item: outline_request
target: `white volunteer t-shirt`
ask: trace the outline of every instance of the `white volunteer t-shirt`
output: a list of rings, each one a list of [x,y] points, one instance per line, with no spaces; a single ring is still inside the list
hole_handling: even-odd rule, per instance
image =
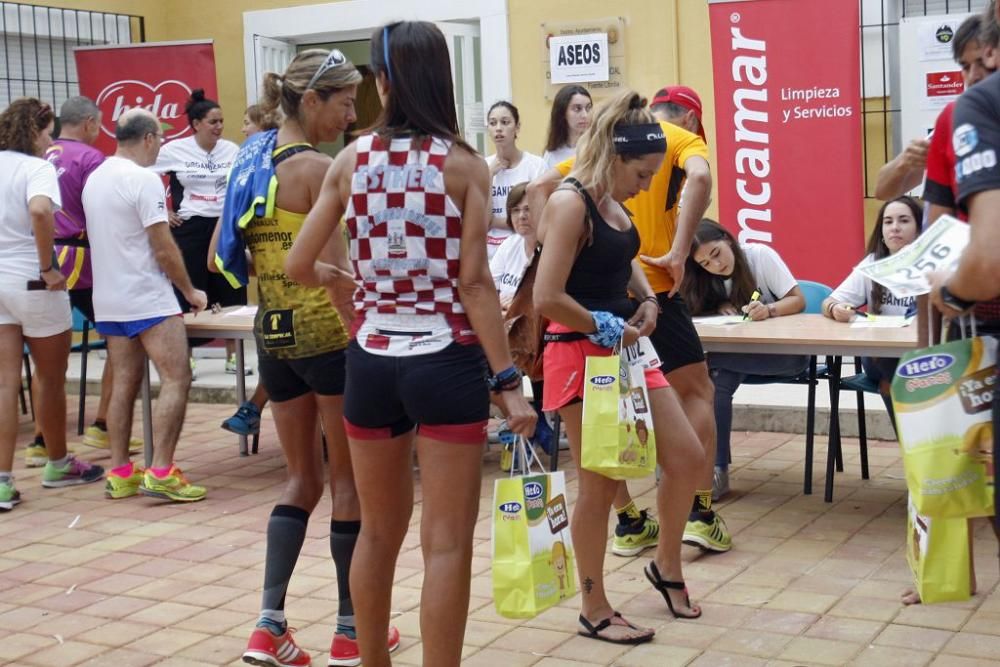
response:
[[[542,158],[548,169],[554,168],[563,161],[575,156],[575,147],[564,145],[563,146],[552,151],[545,151]]]
[[[845,303],[857,308],[867,305],[871,308],[869,301],[872,289],[872,281],[866,276],[853,268],[851,273],[833,292],[830,298],[837,302]],[[906,315],[915,302],[914,297],[898,298],[886,289],[882,295],[880,314],[898,316]],[[874,254],[869,254],[862,262],[874,260]]]
[[[146,229],[154,224],[168,224],[164,189],[158,175],[127,159],[112,155],[92,172],[83,190],[82,200],[86,216],[94,270],[93,303],[97,321],[125,322],[178,314],[180,310],[171,282],[158,265]]]
[[[547,169],[543,160],[538,156],[525,151],[519,163],[513,168],[500,170],[494,177],[491,186],[492,208],[492,216],[506,219],[507,210],[506,205],[507,196],[512,187],[520,183],[531,181],[544,173]],[[491,227],[487,233],[487,244],[488,254],[491,259],[502,243],[514,233],[510,230]],[[491,169],[496,160],[495,154],[486,158],[487,164]]]
[[[513,297],[523,278],[530,256],[525,254],[525,247],[524,238],[517,234],[512,234],[502,243],[490,260],[490,270],[499,295]]]
[[[38,280],[40,267],[28,203],[34,196],[46,196],[52,201],[54,210],[62,206],[56,168],[44,159],[13,151],[0,151],[0,228],[0,286],[11,289],[26,290],[26,280]]]
[[[160,151],[156,164],[151,168],[156,172],[162,174],[173,172],[184,191],[178,212],[185,221],[193,216],[218,217],[222,214],[228,174],[239,148],[235,143],[221,138],[211,152],[204,151],[192,135],[165,144]]]
[[[746,258],[757,287],[761,292],[760,302],[765,304],[774,303],[788,294],[798,283],[778,253],[768,245],[757,243],[739,244]],[[731,293],[731,280],[725,280],[726,293]],[[738,308],[746,304],[732,304]]]

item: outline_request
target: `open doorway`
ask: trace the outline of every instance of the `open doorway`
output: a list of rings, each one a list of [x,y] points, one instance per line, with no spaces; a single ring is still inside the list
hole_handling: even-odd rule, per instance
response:
[[[448,44],[455,90],[459,129],[466,140],[480,151],[485,150],[484,100],[509,99],[511,90],[507,12],[507,0],[462,0],[458,2],[414,3],[410,0],[380,0],[377,4],[366,0],[345,0],[321,5],[308,5],[244,13],[244,43],[247,55],[247,91],[250,102],[257,100],[259,82],[266,67],[276,68],[291,59],[298,50],[311,47],[338,48],[358,66],[365,78],[359,90],[359,118],[346,140],[352,140],[357,131],[371,125],[380,110],[373,80],[368,72],[370,34],[380,25],[403,17],[434,22],[441,28]],[[343,140],[322,149],[335,154],[344,144]]]

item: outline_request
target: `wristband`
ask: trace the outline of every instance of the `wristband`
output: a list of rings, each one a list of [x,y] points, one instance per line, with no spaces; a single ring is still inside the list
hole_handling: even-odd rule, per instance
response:
[[[643,298],[641,302],[643,303],[647,302],[651,303],[657,307],[657,312],[662,312],[658,299],[655,295],[651,295]]]
[[[587,335],[588,339],[597,346],[608,348],[613,348],[621,339],[624,332],[625,323],[623,319],[607,311],[592,311],[591,313],[595,326],[595,331]]]
[[[491,392],[495,393],[499,393],[520,388],[522,381],[522,376],[520,371],[516,367],[512,366],[487,378],[487,383]]]
[[[837,303],[832,301],[827,304],[826,311],[827,316],[833,319],[833,309],[838,305],[838,301]]]
[[[940,296],[943,303],[957,311],[964,311],[974,306],[976,302],[966,300],[952,293],[948,288],[947,284],[943,284],[940,289]]]
[[[47,268],[43,269],[40,269],[39,273],[40,275],[50,271],[54,268],[52,264],[50,264]]]

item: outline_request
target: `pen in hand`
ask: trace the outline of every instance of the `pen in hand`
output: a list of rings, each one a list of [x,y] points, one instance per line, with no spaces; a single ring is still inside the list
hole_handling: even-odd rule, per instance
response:
[[[747,305],[748,310],[743,314],[743,320],[746,321],[749,317],[749,305],[756,301],[760,298],[761,294],[760,294],[759,290],[755,289],[750,297],[750,301]]]
[[[850,310],[853,311],[855,315],[865,318],[870,318],[873,317],[866,312],[860,311],[853,307],[849,307]]]

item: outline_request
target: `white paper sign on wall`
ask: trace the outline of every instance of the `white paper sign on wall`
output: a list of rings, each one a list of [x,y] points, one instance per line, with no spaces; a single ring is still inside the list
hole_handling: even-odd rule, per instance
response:
[[[550,37],[550,56],[551,82],[556,84],[567,83],[577,83],[609,80],[609,54],[607,33],[596,33]]]

